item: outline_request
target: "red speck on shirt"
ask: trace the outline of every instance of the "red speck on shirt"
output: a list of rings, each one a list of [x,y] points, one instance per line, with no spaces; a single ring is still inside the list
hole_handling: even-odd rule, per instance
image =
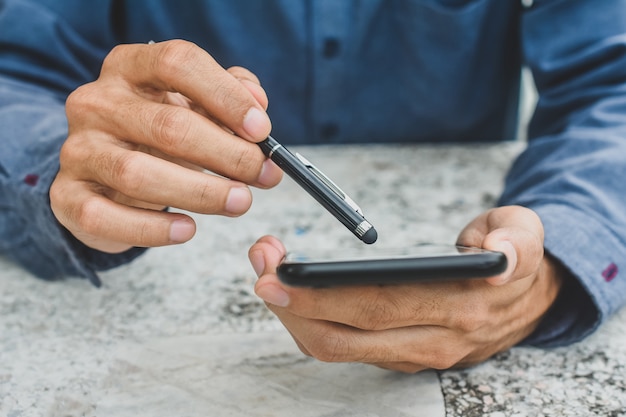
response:
[[[36,186],[38,182],[39,178],[39,175],[35,174],[27,174],[24,178],[24,182],[28,185],[32,186]]]
[[[602,275],[606,282],[610,282],[611,281],[617,276],[618,272],[618,268],[616,264],[615,263],[611,263],[603,270]]]

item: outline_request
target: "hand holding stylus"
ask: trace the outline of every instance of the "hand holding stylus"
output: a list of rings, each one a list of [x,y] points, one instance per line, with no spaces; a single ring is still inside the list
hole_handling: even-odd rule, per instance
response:
[[[66,103],[69,133],[61,152],[59,172],[50,190],[51,207],[60,223],[87,246],[105,252],[121,252],[135,246],[147,247],[183,243],[195,234],[195,221],[186,214],[163,211],[166,206],[197,213],[239,216],[248,210],[253,200],[248,185],[265,188],[277,185],[283,172],[263,156],[255,143],[265,139],[271,130],[271,124],[265,112],[268,100],[258,80],[251,72],[239,67],[224,69],[206,52],[192,43],[178,40],[149,44],[120,45],[105,58],[100,76],[96,81],[82,86],[71,94]]]

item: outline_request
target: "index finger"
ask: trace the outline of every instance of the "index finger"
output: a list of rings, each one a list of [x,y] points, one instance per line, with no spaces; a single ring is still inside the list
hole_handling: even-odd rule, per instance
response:
[[[193,43],[181,40],[173,40],[154,44],[138,44],[116,47],[107,57],[103,65],[103,74],[116,73],[131,85],[149,94],[151,90],[177,92],[187,97],[204,109],[214,118],[241,137],[256,142],[265,139],[271,131],[271,123],[263,107],[240,81],[222,67],[205,51]]]

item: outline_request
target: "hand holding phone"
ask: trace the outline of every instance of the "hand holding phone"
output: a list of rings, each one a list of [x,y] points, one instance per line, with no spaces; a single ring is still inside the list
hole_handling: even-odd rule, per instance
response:
[[[544,253],[542,224],[537,215],[528,209],[516,205],[491,209],[481,214],[459,233],[458,241],[479,247],[484,246],[503,253],[497,256],[507,262],[506,269],[494,276],[480,279],[433,279],[423,285],[348,285],[311,290],[309,279],[300,287],[285,285],[275,273],[288,253],[281,241],[271,236],[264,236],[251,247],[249,253],[250,260],[259,278],[255,285],[255,292],[284,325],[305,354],[327,362],[360,362],[411,373],[429,368],[442,369],[467,366],[479,363],[517,343],[531,334],[559,294],[563,275],[555,262]],[[378,247],[360,246],[359,251],[371,258],[384,255]],[[415,282],[420,282],[417,274],[408,277]],[[386,276],[382,283],[397,280]],[[334,260],[322,256],[321,262]],[[335,255],[344,255],[343,251],[336,251]]]
[[[277,269],[277,275],[283,283],[291,286],[324,287],[348,285],[372,285],[393,284],[439,280],[482,278],[496,275],[506,270],[507,264],[506,256],[502,253],[477,248],[460,246],[424,244],[397,250],[379,250],[375,252],[370,251],[351,256],[338,252],[321,254],[289,254]]]

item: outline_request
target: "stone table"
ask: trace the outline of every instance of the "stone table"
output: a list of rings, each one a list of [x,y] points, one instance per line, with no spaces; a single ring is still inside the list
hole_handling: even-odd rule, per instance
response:
[[[247,248],[265,233],[279,236],[291,251],[320,247],[360,249],[363,245],[287,177],[279,187],[268,191],[254,190],[255,203],[249,214],[237,219],[193,215],[199,225],[196,237],[185,245],[153,249],[135,262],[101,274],[104,286],[97,290],[84,280],[70,279],[60,282],[41,282],[0,257],[0,415],[11,417],[42,416],[401,416],[626,416],[626,311],[618,315],[588,340],[567,348],[548,350],[515,348],[471,369],[404,375],[360,364],[324,364],[302,355],[281,325],[253,293],[255,275],[247,260]],[[476,215],[493,204],[501,189],[504,172],[524,144],[512,143],[495,145],[295,147],[328,174],[359,203],[380,234],[378,248],[425,242],[453,243],[459,230]]]

